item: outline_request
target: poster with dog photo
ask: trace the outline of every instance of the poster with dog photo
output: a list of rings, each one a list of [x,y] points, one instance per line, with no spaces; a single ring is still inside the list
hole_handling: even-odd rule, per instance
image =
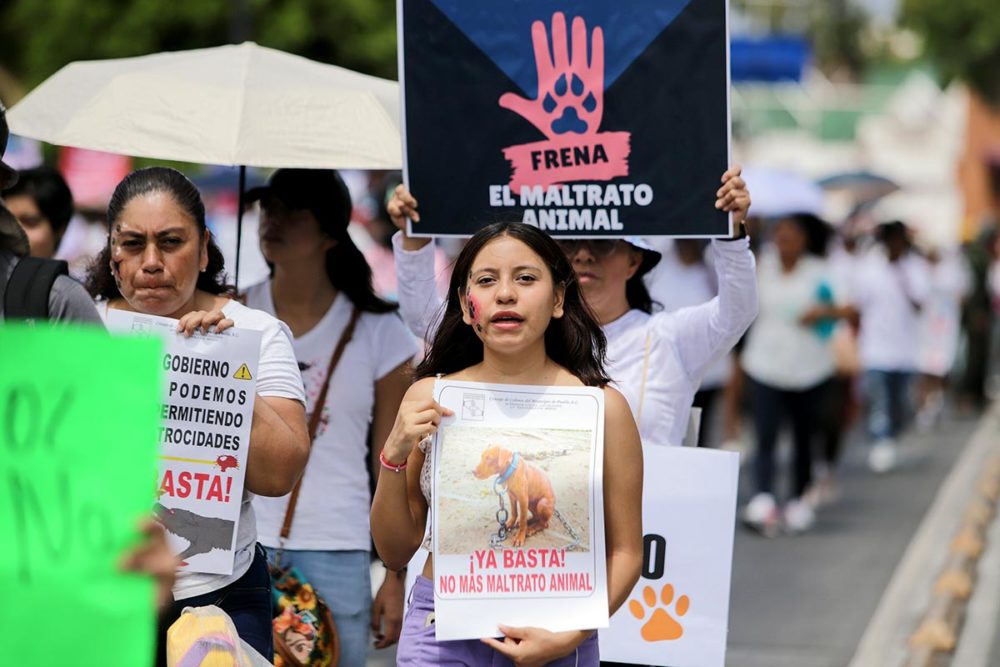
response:
[[[170,546],[179,557],[184,572],[232,574],[248,453],[261,339],[260,331],[232,328],[220,333],[196,333],[189,338],[176,334],[177,320],[118,310],[109,310],[107,321],[109,330],[136,335],[156,335],[164,340],[163,366],[166,383],[161,414],[159,474],[154,512],[167,531]]]
[[[437,380],[435,399],[456,413],[443,421],[436,437],[432,456],[434,477],[432,532],[437,640],[448,640],[498,636],[498,624],[542,627],[554,632],[608,626],[602,485],[604,404],[602,391],[596,388],[499,385]]]

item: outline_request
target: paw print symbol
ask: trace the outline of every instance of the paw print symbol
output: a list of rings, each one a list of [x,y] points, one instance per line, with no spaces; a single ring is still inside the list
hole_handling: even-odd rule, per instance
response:
[[[594,28],[591,39],[589,63],[587,55],[587,30],[583,18],[575,17],[572,24],[572,49],[567,36],[565,15],[557,11],[552,18],[552,47],[551,56],[545,23],[536,20],[531,27],[538,81],[538,98],[530,100],[513,93],[506,93],[499,98],[499,105],[524,117],[550,139],[567,134],[596,134],[599,128],[603,111],[604,59],[603,33],[600,27]]]
[[[665,584],[661,590],[660,596],[663,606],[655,608],[649,619],[641,628],[641,637],[648,642],[654,642],[680,639],[685,631],[677,618],[683,617],[688,611],[690,604],[689,596],[681,595],[674,605],[674,616],[666,610],[674,601],[674,587],[670,584]],[[629,610],[636,619],[643,620],[646,614],[646,607],[651,609],[657,605],[657,595],[652,587],[646,586],[643,591],[643,600],[645,605],[636,600],[629,600]]]

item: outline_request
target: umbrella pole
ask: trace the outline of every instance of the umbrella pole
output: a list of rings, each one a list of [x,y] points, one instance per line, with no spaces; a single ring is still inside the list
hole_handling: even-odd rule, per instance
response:
[[[239,190],[237,219],[236,242],[235,277],[234,281],[237,291],[239,287],[240,263],[242,231],[242,226],[245,203],[246,168],[244,164],[239,167]]]

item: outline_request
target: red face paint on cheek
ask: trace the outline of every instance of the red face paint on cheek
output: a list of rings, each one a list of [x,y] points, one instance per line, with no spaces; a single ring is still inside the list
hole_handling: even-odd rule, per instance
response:
[[[474,324],[477,331],[482,332],[482,326],[478,321],[480,310],[477,300],[471,295],[471,287],[467,291],[467,301],[470,318]]]
[[[113,276],[116,282],[120,287],[121,273],[121,264],[123,260],[123,253],[121,247],[118,243],[113,243],[112,248],[111,267]]]

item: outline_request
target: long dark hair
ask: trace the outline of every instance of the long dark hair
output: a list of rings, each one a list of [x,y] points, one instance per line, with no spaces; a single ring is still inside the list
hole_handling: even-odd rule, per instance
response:
[[[644,275],[638,272],[633,277],[628,279],[625,286],[626,298],[630,308],[640,310],[648,314],[652,314],[654,303],[642,276]]]
[[[333,286],[348,297],[354,306],[363,312],[384,313],[396,311],[398,306],[379,297],[373,287],[372,269],[346,231],[334,237],[337,241],[336,245],[326,252],[325,265],[326,273]]]
[[[134,171],[124,178],[117,186],[108,205],[107,216],[109,234],[107,243],[102,251],[89,265],[85,286],[92,296],[109,300],[122,298],[111,271],[111,230],[127,205],[135,198],[155,193],[167,193],[193,220],[200,234],[204,234],[206,227],[205,207],[199,192],[194,184],[180,172],[172,168],[155,166]],[[215,295],[236,295],[235,287],[226,283],[223,255],[210,234],[207,246],[208,262],[206,270],[198,274],[196,289]]]
[[[551,320],[544,335],[546,353],[553,361],[566,368],[588,386],[603,386],[610,382],[605,370],[606,340],[604,333],[583,299],[572,267],[564,252],[551,237],[532,226],[520,223],[499,222],[480,229],[469,241],[456,260],[451,278],[445,310],[429,351],[416,370],[416,378],[456,372],[483,361],[483,344],[471,327],[464,322],[459,295],[465,293],[473,262],[483,248],[496,238],[508,236],[524,243],[541,258],[552,274],[554,284],[564,288],[563,317]]]

